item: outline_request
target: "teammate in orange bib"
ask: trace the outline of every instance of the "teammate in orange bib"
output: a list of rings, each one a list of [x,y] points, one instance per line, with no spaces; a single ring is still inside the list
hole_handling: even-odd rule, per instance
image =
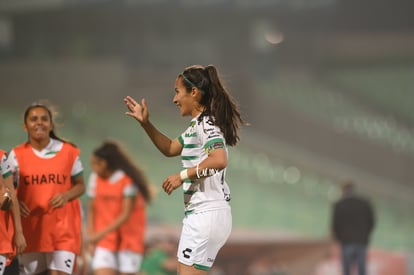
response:
[[[118,144],[112,141],[107,141],[94,151],[91,160],[91,167],[93,171],[89,178],[88,187],[89,206],[87,220],[88,240],[93,251],[92,267],[95,275],[106,274],[135,274],[139,271],[144,250],[144,238],[146,223],[145,205],[150,200],[150,196],[147,182],[142,172],[132,162]]]
[[[22,253],[26,246],[26,244],[21,225],[20,218],[20,214],[15,191],[12,180],[12,173],[10,165],[7,162],[7,156],[5,151],[0,150],[0,204],[1,208],[0,213],[0,275],[4,273],[6,267],[11,261],[17,253]]]
[[[80,151],[76,146],[57,137],[54,131],[54,123],[51,109],[43,103],[35,103],[28,107],[24,115],[24,128],[28,135],[28,142],[14,147],[9,156],[10,162],[15,170],[15,179],[17,183],[17,196],[20,204],[23,232],[27,242],[27,248],[19,258],[20,266],[20,274],[47,274],[56,275],[73,274],[76,256],[80,252],[81,238],[81,218],[79,197],[83,194],[85,189],[83,177],[83,167],[79,157]]]

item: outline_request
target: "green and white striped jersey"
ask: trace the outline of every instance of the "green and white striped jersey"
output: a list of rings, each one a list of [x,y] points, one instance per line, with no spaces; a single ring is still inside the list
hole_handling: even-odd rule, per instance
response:
[[[212,169],[198,170],[199,175],[207,176],[200,179],[185,180],[183,184],[185,211],[186,214],[226,208],[229,208],[230,195],[230,191],[225,179],[226,168],[220,171],[216,171]],[[209,153],[218,148],[223,148],[228,152],[223,135],[219,128],[214,125],[214,121],[210,120],[208,116],[203,116],[200,122],[198,121],[199,115],[191,120],[190,126],[177,138],[183,147],[181,154],[183,168],[195,167],[205,159],[206,159]]]
[[[7,157],[6,153],[0,150],[0,156],[1,154],[0,163],[0,176],[4,178],[6,178],[12,174],[11,166],[8,162],[7,164]]]

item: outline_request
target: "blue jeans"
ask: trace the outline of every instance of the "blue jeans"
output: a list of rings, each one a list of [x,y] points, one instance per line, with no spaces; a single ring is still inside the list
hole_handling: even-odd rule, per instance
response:
[[[351,271],[354,265],[356,264],[358,272],[358,275],[366,275],[366,263],[367,247],[366,245],[356,244],[343,244],[342,247],[342,254],[343,274],[346,275],[351,275]]]

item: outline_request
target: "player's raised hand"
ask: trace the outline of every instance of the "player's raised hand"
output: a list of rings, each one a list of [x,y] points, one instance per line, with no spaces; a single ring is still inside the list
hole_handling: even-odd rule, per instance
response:
[[[129,111],[125,113],[127,115],[134,118],[139,122],[142,124],[148,122],[149,114],[147,106],[145,99],[142,99],[140,104],[134,99],[130,96],[128,96],[124,98],[124,102],[127,107]]]

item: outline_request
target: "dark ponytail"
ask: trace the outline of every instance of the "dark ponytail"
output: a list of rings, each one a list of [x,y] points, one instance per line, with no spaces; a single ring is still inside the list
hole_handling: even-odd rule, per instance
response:
[[[240,124],[247,125],[247,124],[242,118],[238,106],[236,102],[227,91],[222,84],[215,66],[213,65],[204,66],[195,65],[186,68],[182,74],[183,78],[183,82],[189,91],[194,87],[198,88],[202,94],[200,104],[204,106],[205,110],[202,115],[205,116],[209,116],[221,130],[224,136],[226,143],[230,146],[236,145],[240,138],[239,139],[238,131]]]

